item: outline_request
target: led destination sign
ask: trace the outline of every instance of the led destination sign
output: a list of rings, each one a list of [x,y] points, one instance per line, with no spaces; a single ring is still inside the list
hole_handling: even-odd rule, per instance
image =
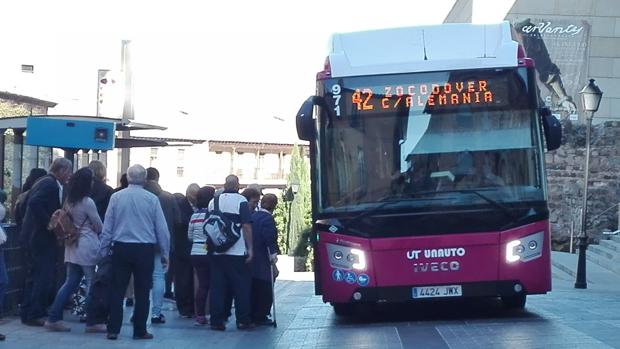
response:
[[[373,110],[376,108],[385,110],[394,109],[404,106],[408,108],[416,105],[433,107],[447,105],[476,104],[493,104],[498,101],[494,98],[494,92],[489,88],[487,80],[474,80],[476,81],[458,82],[449,82],[442,84],[430,84],[386,86],[371,88],[364,88],[356,89],[351,95],[351,101],[358,111]],[[381,90],[381,94],[374,98],[378,89]]]
[[[426,80],[414,75],[395,77],[390,78],[386,76],[378,78],[342,80],[336,81],[331,85],[327,85],[326,98],[337,117],[343,114],[369,114],[391,112],[398,112],[409,109],[423,110],[428,113],[447,112],[452,112],[462,107],[475,108],[504,108],[509,106],[511,98],[516,99],[525,92],[520,87],[524,84],[518,84],[507,74],[495,75],[483,74],[487,76],[475,78],[431,79]]]

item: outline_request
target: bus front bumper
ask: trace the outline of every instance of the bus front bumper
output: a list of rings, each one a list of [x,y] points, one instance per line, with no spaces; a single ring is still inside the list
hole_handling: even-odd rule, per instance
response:
[[[402,302],[433,299],[448,299],[476,297],[508,297],[528,294],[522,283],[516,280],[511,280],[507,281],[494,281],[454,284],[448,285],[451,287],[460,286],[460,292],[447,297],[440,295],[433,295],[429,294],[422,296],[418,293],[423,289],[428,290],[434,287],[444,289],[446,285],[432,286],[417,285],[413,286],[377,287],[361,287],[356,289],[350,301],[353,302]]]

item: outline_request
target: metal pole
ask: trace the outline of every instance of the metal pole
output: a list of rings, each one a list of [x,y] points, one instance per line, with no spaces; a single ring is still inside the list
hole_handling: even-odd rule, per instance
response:
[[[291,211],[292,201],[289,201],[288,204],[288,210],[287,229],[287,235],[286,242],[287,254],[290,254],[290,237],[291,217]]]
[[[586,228],[587,210],[589,167],[590,149],[591,127],[593,115],[593,112],[589,112],[587,116],[586,133],[586,143],[585,166],[584,182],[582,212],[581,222],[582,226],[581,233],[579,237],[579,251],[576,282],[574,288],[587,289],[586,272],[586,252],[588,240]]]
[[[127,124],[134,119],[133,96],[133,88],[132,73],[130,55],[130,48],[131,40],[122,40],[122,51],[121,53],[122,57],[121,64],[124,75],[124,98],[122,116],[122,123]],[[120,179],[122,174],[127,172],[130,162],[130,148],[121,148],[120,152],[118,172],[118,178]],[[121,131],[120,134],[122,138],[130,138],[130,131]]]

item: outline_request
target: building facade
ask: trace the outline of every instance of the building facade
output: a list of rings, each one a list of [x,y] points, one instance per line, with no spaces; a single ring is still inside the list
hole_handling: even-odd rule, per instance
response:
[[[160,184],[166,191],[184,193],[187,187],[191,183],[221,187],[227,175],[234,174],[238,176],[242,187],[255,183],[266,189],[281,190],[287,186],[287,177],[290,171],[291,154],[295,145],[287,143],[253,142],[238,140],[210,140],[200,144],[183,147],[176,146],[135,148],[131,150],[131,163],[138,163],[148,167],[156,167],[160,173]],[[308,159],[308,146],[302,145],[304,157]]]
[[[515,0],[503,18],[514,24],[517,32],[527,37],[539,36],[548,51],[550,62],[558,68],[554,73],[556,77],[548,76],[539,85],[543,97],[550,97],[544,101],[553,108],[559,104],[562,92],[561,84],[567,97],[571,99],[577,108],[577,113],[563,113],[561,107],[554,111],[562,118],[567,118],[573,121],[583,121],[579,92],[590,78],[594,79],[604,93],[599,110],[595,115],[593,122],[598,123],[620,120],[620,0]],[[445,23],[467,23],[478,17],[476,11],[483,11],[483,7],[477,7],[474,0],[457,0],[452,9],[445,19]],[[537,70],[543,65],[542,59],[538,59]],[[555,86],[552,78],[559,79]],[[529,57],[533,55],[526,51]]]

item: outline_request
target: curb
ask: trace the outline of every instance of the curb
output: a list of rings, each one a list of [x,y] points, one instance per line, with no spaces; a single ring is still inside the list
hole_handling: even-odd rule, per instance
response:
[[[572,270],[569,268],[558,262],[552,261],[552,265],[557,268],[573,277],[576,277],[576,273]]]

